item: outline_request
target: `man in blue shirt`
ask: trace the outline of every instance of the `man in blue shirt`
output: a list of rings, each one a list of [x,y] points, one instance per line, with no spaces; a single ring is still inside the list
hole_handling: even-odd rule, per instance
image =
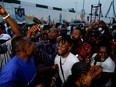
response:
[[[28,38],[20,36],[15,37],[12,41],[12,46],[16,56],[15,56],[9,61],[0,74],[0,87],[17,87],[17,86],[21,87],[25,87],[29,86],[34,87],[35,85],[36,69],[36,67],[34,63],[34,59],[32,55],[34,48],[34,46]]]

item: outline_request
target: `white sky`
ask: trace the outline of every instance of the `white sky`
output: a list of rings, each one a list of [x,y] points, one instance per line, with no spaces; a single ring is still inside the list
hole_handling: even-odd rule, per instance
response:
[[[72,8],[76,9],[77,8],[76,12],[77,11],[81,11],[81,10],[83,6],[83,0],[19,0],[22,1],[28,2],[32,3],[45,5],[54,7],[58,7],[66,9]],[[96,4],[97,5],[99,0],[85,0],[85,7],[84,5],[85,11],[86,13],[90,13],[91,9],[91,5],[94,4],[95,5]],[[102,4],[102,9],[103,15],[105,15],[109,7],[112,0],[100,0],[100,1]],[[112,13],[113,9],[111,7],[111,10],[109,14],[111,16],[113,16],[113,11]],[[115,6],[116,4],[116,0],[114,0]],[[116,5],[115,7],[115,12],[116,10]]]

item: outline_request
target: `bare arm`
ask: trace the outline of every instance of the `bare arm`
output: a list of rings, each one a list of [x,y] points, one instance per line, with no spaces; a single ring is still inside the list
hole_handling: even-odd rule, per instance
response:
[[[42,67],[38,69],[38,74],[41,74],[51,69],[55,71],[58,69],[58,65],[56,64],[52,66]]]
[[[7,22],[8,22],[14,32],[16,36],[22,36],[22,32],[21,32],[19,27],[15,21],[9,16],[5,19]],[[0,14],[2,17],[6,17],[8,14],[2,6],[0,6]]]

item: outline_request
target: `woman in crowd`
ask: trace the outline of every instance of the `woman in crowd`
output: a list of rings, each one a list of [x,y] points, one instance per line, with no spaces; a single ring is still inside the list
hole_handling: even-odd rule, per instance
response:
[[[72,74],[72,75],[69,76],[66,82],[63,87],[90,87],[93,79],[98,76],[99,76],[102,70],[102,68],[98,66],[92,66],[89,70],[89,66],[87,66],[87,64],[83,62],[78,62],[74,64],[71,70]]]

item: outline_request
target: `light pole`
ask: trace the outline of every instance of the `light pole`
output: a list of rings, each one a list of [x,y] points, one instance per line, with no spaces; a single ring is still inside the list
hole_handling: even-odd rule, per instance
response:
[[[85,0],[83,0],[83,6],[81,11],[81,15],[80,16],[82,21],[84,21],[85,13],[84,4],[85,6]]]
[[[77,6],[78,0],[77,1],[76,3],[75,1],[76,7],[75,5],[75,10],[76,14],[75,19],[77,18]]]

